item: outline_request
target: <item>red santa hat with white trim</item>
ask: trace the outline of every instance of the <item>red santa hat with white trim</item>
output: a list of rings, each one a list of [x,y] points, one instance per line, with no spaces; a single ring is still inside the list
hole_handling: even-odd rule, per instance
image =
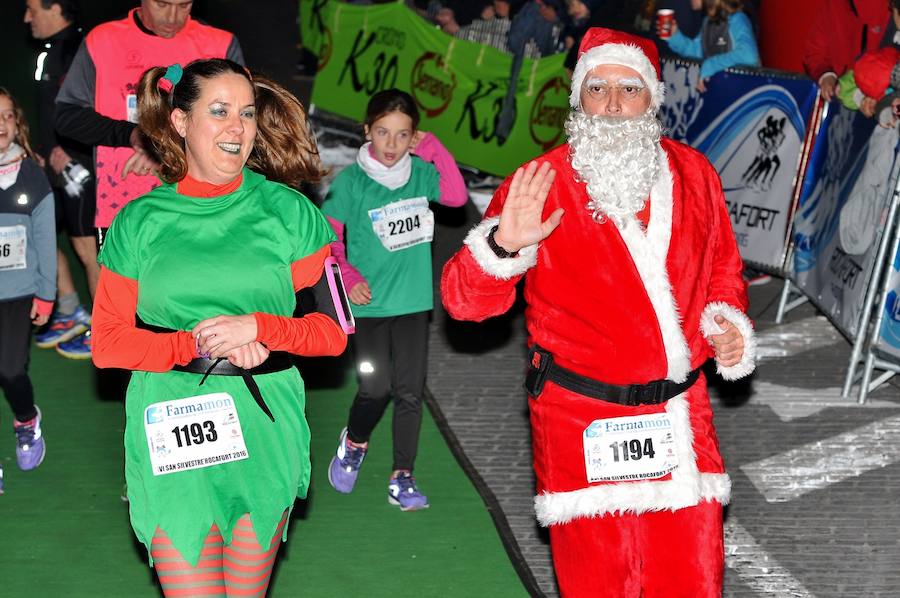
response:
[[[586,32],[579,47],[579,56],[573,73],[570,100],[571,107],[577,110],[580,106],[580,96],[585,77],[594,68],[600,65],[611,64],[629,67],[638,72],[651,92],[651,104],[655,110],[660,107],[664,99],[665,87],[661,80],[661,68],[658,50],[651,40],[615,30],[598,27],[592,27]]]

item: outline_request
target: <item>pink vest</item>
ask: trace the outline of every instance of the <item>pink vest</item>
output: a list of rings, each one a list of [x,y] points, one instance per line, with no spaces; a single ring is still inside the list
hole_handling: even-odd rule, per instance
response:
[[[185,26],[175,37],[168,39],[145,33],[134,22],[134,8],[125,19],[101,24],[90,32],[86,39],[87,48],[96,69],[95,98],[95,112],[117,120],[137,121],[136,90],[141,76],[149,68],[177,63],[185,65],[192,60],[206,58],[224,58],[233,37],[231,33],[202,24],[189,18]],[[123,181],[120,176],[124,165],[134,151],[129,147],[115,147],[98,146],[96,151],[97,198],[96,227],[108,227],[119,209],[129,201],[147,192],[159,184],[157,177],[131,174]]]

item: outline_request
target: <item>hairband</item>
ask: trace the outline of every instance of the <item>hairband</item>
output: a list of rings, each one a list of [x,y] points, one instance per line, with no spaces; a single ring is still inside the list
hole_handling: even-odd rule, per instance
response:
[[[167,93],[171,93],[175,85],[179,83],[183,74],[183,70],[180,64],[175,63],[167,67],[165,74],[158,80],[157,84],[158,88]]]

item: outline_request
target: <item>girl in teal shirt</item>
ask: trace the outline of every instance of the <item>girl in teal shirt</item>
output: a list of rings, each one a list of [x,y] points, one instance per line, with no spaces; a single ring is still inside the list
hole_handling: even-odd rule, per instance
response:
[[[417,450],[425,379],[429,316],[433,303],[431,244],[435,222],[428,203],[435,201],[448,206],[461,206],[468,200],[465,185],[453,158],[432,134],[418,131],[419,114],[411,95],[393,88],[375,94],[369,101],[364,127],[367,141],[359,150],[356,161],[340,173],[332,183],[322,209],[340,239],[331,248],[339,263],[356,319],[355,347],[359,387],[329,471],[329,481],[338,492],[351,493],[368,447],[369,438],[393,395],[393,465],[388,488],[388,501],[405,511],[429,507],[427,497],[418,490],[412,473]]]

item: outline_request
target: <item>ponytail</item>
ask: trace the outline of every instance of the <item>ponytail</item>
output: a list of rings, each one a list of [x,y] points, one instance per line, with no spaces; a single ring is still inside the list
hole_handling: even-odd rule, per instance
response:
[[[305,110],[297,98],[275,82],[262,76],[254,75],[253,81],[256,97],[257,119],[257,135],[254,149],[248,160],[248,166],[265,174],[268,178],[297,188],[303,183],[314,183],[320,181],[325,173]]]
[[[168,183],[174,183],[183,179],[187,172],[187,165],[183,140],[173,127],[170,120],[175,89],[170,86],[160,85],[160,81],[168,70],[164,67],[152,67],[144,73],[139,83],[137,97],[140,130],[150,141],[161,165],[160,174],[161,178]]]

